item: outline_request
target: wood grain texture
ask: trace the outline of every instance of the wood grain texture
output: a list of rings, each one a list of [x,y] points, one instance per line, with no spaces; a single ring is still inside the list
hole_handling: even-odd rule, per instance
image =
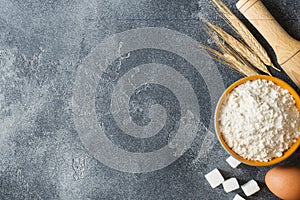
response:
[[[300,52],[299,52],[295,55],[285,63],[282,66],[282,67],[285,71],[295,83],[300,89]]]
[[[241,12],[253,25],[264,37],[272,47],[277,57],[278,62],[284,70],[296,84],[300,89],[300,75],[299,77],[300,69],[300,42],[291,37],[280,25],[268,11],[260,0],[240,0],[236,5]]]

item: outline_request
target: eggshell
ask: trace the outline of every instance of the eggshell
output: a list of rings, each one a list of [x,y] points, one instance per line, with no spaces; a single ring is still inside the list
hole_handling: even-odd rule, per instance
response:
[[[278,166],[268,171],[265,177],[265,182],[270,191],[280,198],[282,199],[289,200],[300,200],[300,169],[299,167],[291,166]]]

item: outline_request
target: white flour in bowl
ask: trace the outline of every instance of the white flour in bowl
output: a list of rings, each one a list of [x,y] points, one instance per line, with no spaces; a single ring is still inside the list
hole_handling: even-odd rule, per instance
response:
[[[230,148],[245,159],[265,162],[277,157],[281,157],[284,151],[290,148],[300,135],[300,114],[295,104],[295,100],[288,90],[284,89],[272,82],[262,79],[257,79],[259,80],[248,81],[238,86],[229,94],[228,99],[222,104],[219,121],[220,128],[223,138]]]

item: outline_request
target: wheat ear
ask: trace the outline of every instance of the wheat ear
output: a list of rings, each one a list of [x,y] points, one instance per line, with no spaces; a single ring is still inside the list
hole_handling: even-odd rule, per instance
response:
[[[248,68],[245,64],[236,59],[233,55],[229,54],[223,54],[209,47],[205,46],[201,47],[205,49],[211,53],[211,57],[221,63],[226,65],[231,68],[247,76],[249,76],[258,75],[259,73],[253,69],[252,68]]]
[[[228,46],[220,40],[220,38],[211,31],[213,30],[206,29],[206,31],[214,40],[218,46],[219,46],[223,53],[221,53],[211,48],[206,46],[201,46],[208,51],[215,57],[212,58],[230,67],[243,74],[247,76],[256,75],[260,74],[253,68],[253,67],[240,56],[235,52]]]
[[[269,75],[271,75],[266,66],[256,54],[254,53],[244,44],[217,26],[207,21],[206,20],[206,24],[211,28],[218,34],[219,34],[221,38],[223,38],[226,43],[233,48],[236,52],[242,56],[250,63],[255,67],[260,70],[268,74]]]

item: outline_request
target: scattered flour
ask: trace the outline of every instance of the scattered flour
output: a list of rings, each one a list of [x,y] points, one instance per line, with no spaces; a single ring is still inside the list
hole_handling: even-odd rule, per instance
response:
[[[284,89],[270,81],[260,79],[252,81],[249,81],[237,87],[230,93],[226,102],[222,105],[219,119],[220,129],[224,139],[229,146],[235,152],[246,159],[265,162],[270,160],[273,158],[282,156],[284,151],[288,149],[297,139],[300,135],[300,114],[295,104],[295,100],[288,90]]]

